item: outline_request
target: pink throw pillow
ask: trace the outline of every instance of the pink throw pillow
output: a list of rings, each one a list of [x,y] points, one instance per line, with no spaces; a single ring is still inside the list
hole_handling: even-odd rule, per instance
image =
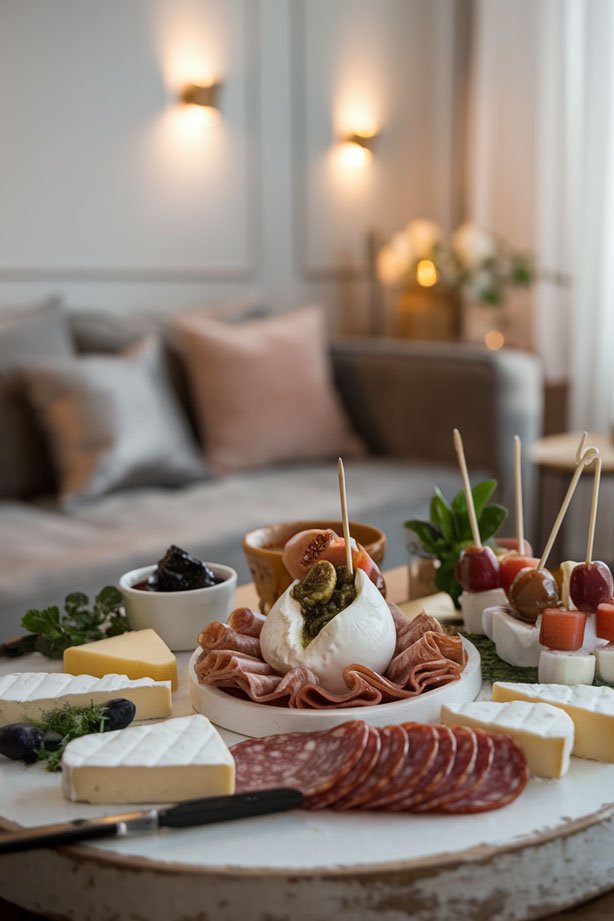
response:
[[[331,382],[322,313],[318,307],[308,307],[271,318],[231,325],[192,315],[184,315],[177,318],[206,459],[215,472],[224,473],[280,462],[354,456],[363,452],[361,443],[352,430]]]

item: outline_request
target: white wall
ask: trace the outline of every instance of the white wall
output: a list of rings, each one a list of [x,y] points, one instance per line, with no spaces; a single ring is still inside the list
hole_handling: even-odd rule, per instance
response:
[[[451,214],[455,165],[454,104],[458,87],[458,28],[464,5],[450,0],[104,0],[2,0],[0,11],[0,308],[58,292],[72,305],[85,308],[160,309],[242,300],[266,302],[278,307],[317,300],[328,305],[332,324],[343,329],[366,329],[370,287],[365,273],[366,239],[371,230],[387,235],[415,216],[433,217],[447,229],[459,216]],[[175,101],[184,82],[222,79],[221,122],[207,127]],[[357,129],[368,118],[381,129],[373,162],[365,168],[343,168],[335,142],[339,131]]]

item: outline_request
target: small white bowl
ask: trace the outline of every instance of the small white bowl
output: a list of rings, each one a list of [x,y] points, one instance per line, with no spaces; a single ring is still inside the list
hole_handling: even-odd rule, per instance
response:
[[[172,651],[192,651],[197,644],[198,636],[205,626],[214,621],[225,621],[233,608],[238,575],[235,570],[225,565],[206,562],[216,576],[225,580],[209,587],[183,591],[169,592],[146,591],[132,587],[148,578],[157,568],[155,564],[133,570],[122,575],[119,581],[119,587],[123,596],[127,619],[132,630],[153,628]]]

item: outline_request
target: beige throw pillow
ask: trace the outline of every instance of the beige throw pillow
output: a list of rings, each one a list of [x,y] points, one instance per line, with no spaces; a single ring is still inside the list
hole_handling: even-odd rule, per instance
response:
[[[63,499],[68,502],[79,499],[91,498],[122,488],[141,486],[173,486],[205,477],[206,471],[180,406],[170,388],[160,340],[151,336],[119,356],[91,356],[29,364],[21,370],[33,404],[48,435],[60,479]]]
[[[286,314],[233,326],[186,314],[177,318],[182,337],[186,362],[207,462],[215,472],[223,473],[280,462],[332,458],[362,453],[361,443],[352,431],[331,382],[322,313],[317,307],[308,307]]]

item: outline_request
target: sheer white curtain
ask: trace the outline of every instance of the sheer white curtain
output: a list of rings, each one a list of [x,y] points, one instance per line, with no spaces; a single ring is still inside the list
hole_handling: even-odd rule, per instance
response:
[[[572,426],[606,429],[614,411],[614,0],[476,0],[474,7],[472,70],[470,84],[468,216],[501,234],[517,246],[532,247],[546,268],[569,275],[572,284],[566,290],[543,281],[536,287],[525,314],[520,308],[516,338],[540,352],[549,379],[568,378],[572,384]]]

